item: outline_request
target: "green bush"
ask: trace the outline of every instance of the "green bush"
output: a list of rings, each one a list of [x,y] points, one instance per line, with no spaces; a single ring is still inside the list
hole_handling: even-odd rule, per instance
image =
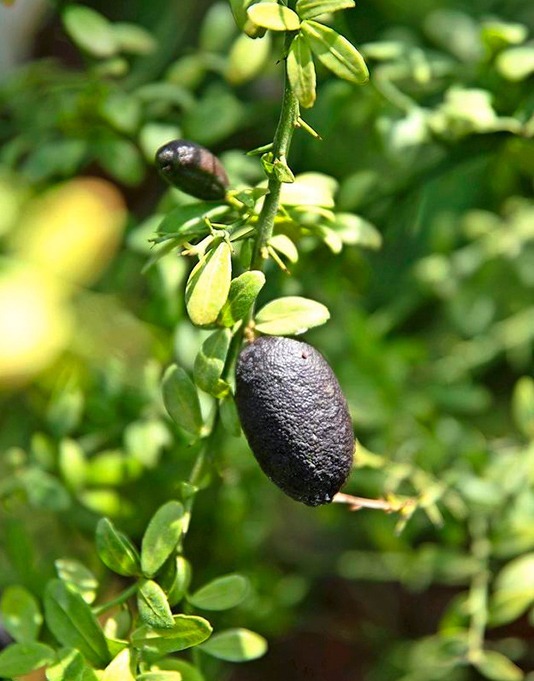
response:
[[[0,654],[0,677],[15,678],[44,667],[48,681],[89,679],[157,681],[252,678],[228,662],[249,662],[254,678],[401,681],[530,680],[534,673],[534,382],[532,378],[534,255],[534,185],[533,12],[529,0],[354,3],[350,0],[303,0],[285,2],[140,0],[111,6],[97,3],[52,2],[41,22],[32,58],[0,79],[0,236],[4,253],[0,281],[0,448],[0,617],[11,642]],[[241,433],[233,401],[235,361],[244,340],[258,333],[293,336],[302,333],[330,362],[348,399],[359,443],[352,474],[337,503],[313,510],[288,499],[262,475]],[[182,137],[216,152],[229,176],[229,188],[221,201],[198,200],[158,179],[153,157],[160,146]],[[0,3],[0,16],[27,11],[16,1]]]

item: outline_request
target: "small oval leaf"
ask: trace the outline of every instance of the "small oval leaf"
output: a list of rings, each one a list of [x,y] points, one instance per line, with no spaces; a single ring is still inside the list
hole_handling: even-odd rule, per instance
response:
[[[242,602],[246,596],[249,590],[249,583],[246,578],[238,574],[230,574],[218,578],[203,586],[188,597],[188,601],[197,608],[208,610],[225,610],[236,606]]]
[[[170,605],[173,606],[180,602],[183,598],[189,586],[191,579],[192,571],[190,563],[182,556],[176,556],[175,569],[171,586],[168,590],[167,597]]]
[[[62,645],[78,649],[88,661],[96,667],[104,667],[109,661],[109,654],[105,638],[101,629],[89,606],[78,593],[74,592],[62,580],[53,580],[48,583],[45,593],[44,600],[46,623],[53,635]]]
[[[523,671],[504,655],[496,651],[491,651],[487,650],[482,652],[480,659],[475,664],[476,668],[484,677],[493,681],[520,681],[525,678]]]
[[[229,327],[242,320],[246,317],[255,301],[259,292],[265,283],[265,276],[261,271],[255,270],[245,272],[231,281],[228,298],[220,313],[218,322],[224,326]]]
[[[265,639],[259,635],[253,632],[243,628],[237,628],[224,631],[215,635],[206,643],[200,646],[201,650],[219,659],[234,662],[243,662],[259,658],[264,655],[267,649],[267,643]]]
[[[247,11],[248,18],[257,26],[276,31],[294,31],[299,29],[300,25],[300,21],[298,15],[292,10],[282,5],[272,2],[262,2],[249,7]]]
[[[173,616],[165,594],[160,586],[155,582],[151,580],[142,580],[139,589],[137,596],[137,601],[140,619],[143,623],[153,628],[163,629],[172,628],[174,625]]]
[[[287,59],[287,72],[290,84],[301,106],[309,108],[314,105],[316,97],[316,73],[311,51],[309,45],[302,34],[298,34],[292,42]]]
[[[295,296],[289,296],[274,300],[265,305],[258,313],[255,320],[255,327],[258,332],[269,335],[299,335],[311,328],[324,324],[330,317],[328,309],[320,303],[306,298]]]
[[[55,560],[55,567],[59,578],[80,594],[87,603],[91,604],[95,599],[98,586],[98,581],[92,572],[80,562],[75,560],[61,559]]]
[[[18,585],[13,585],[5,588],[3,592],[0,604],[0,609],[1,619],[4,629],[18,642],[28,642],[33,641],[38,638],[39,633],[43,620],[39,604],[32,594],[25,587]]]
[[[195,360],[194,369],[194,377],[196,385],[202,390],[216,397],[221,397],[229,392],[229,388],[228,384],[221,380],[232,336],[231,332],[227,329],[220,329],[211,334],[204,342]]]
[[[159,508],[150,521],[142,539],[141,560],[141,567],[144,575],[150,577],[155,574],[175,549],[182,533],[183,528],[184,506],[179,501],[170,501]]]
[[[177,615],[173,617],[174,625],[172,629],[156,630],[143,625],[132,633],[131,638],[133,646],[144,651],[144,653],[162,656],[198,645],[207,639],[211,635],[212,627],[206,619],[197,616]]]
[[[233,395],[229,394],[223,398],[220,402],[219,408],[221,420],[223,426],[227,432],[236,437],[239,437],[241,433],[241,427],[239,418]]]
[[[302,26],[302,32],[309,43],[311,49],[324,66],[340,78],[344,79],[357,84],[363,84],[369,79],[369,73],[365,61],[356,48],[345,38],[332,29],[315,21],[303,21]]]
[[[301,19],[312,19],[322,14],[330,13],[341,10],[355,7],[355,3],[354,0],[297,0],[296,11]]]
[[[140,574],[140,562],[139,555],[136,548],[127,536],[116,529],[111,521],[107,518],[103,518],[97,523],[96,534],[96,547],[98,555],[104,564],[110,569],[118,574],[125,576],[132,576]]]
[[[14,643],[6,647],[0,654],[0,676],[7,678],[12,678],[27,674],[36,670],[53,661],[55,654],[53,650],[48,646],[37,642],[29,642],[25,643]]]
[[[216,247],[209,251],[207,255],[201,259],[192,271],[187,282],[185,295],[187,311],[192,323],[198,326],[209,326],[215,322],[228,296],[231,280],[231,246],[224,241]]]
[[[102,15],[89,7],[75,4],[71,4],[65,8],[62,17],[65,30],[78,47],[96,57],[105,58],[115,55],[118,50],[118,42],[111,23]]]
[[[166,371],[162,380],[162,387],[163,401],[166,409],[170,416],[176,424],[192,435],[197,436],[200,434],[203,423],[198,394],[195,386],[184,369],[176,365],[171,365]]]

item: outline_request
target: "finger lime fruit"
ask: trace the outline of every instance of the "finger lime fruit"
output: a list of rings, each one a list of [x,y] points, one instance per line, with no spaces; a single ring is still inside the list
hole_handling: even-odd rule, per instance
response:
[[[224,199],[229,182],[225,169],[217,157],[204,147],[187,140],[180,139],[168,142],[156,151],[156,163],[159,173],[168,183],[197,198],[208,201]]]
[[[253,453],[266,475],[290,497],[311,506],[329,503],[345,482],[352,467],[355,442],[348,406],[334,373],[322,355],[311,346],[303,342],[283,337],[265,336],[257,339],[241,351],[236,368],[236,403],[242,427]]]

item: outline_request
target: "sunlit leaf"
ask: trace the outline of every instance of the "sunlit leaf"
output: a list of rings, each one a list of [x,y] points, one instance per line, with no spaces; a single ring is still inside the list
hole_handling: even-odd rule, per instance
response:
[[[322,14],[330,13],[341,10],[355,7],[355,3],[354,0],[297,0],[296,11],[301,19],[312,19]]]
[[[172,628],[174,624],[172,613],[167,599],[162,589],[157,583],[152,580],[143,580],[140,585],[137,595],[137,600],[139,615],[142,622],[150,627],[161,629]]]
[[[264,655],[267,649],[267,643],[265,639],[259,635],[244,628],[228,629],[215,635],[206,643],[202,644],[201,650],[219,659],[234,662],[243,662],[259,658]]]
[[[93,602],[96,596],[96,591],[98,587],[98,581],[92,572],[84,565],[78,561],[70,559],[57,559],[54,564],[59,578],[80,594],[85,601],[90,604]]]
[[[302,34],[298,34],[292,42],[287,59],[287,73],[292,88],[301,106],[308,108],[313,106],[316,98],[316,75],[311,50],[308,43],[305,39]]]
[[[193,323],[198,326],[209,326],[215,322],[228,296],[231,280],[231,246],[224,240],[216,247],[209,251],[207,255],[201,259],[192,271],[188,279],[185,296],[188,315]]]
[[[196,607],[201,609],[210,610],[224,610],[234,607],[243,601],[249,590],[249,584],[246,578],[238,574],[230,574],[216,579],[203,586],[188,597],[188,601]]]
[[[475,663],[476,668],[484,677],[493,681],[520,681],[525,678],[523,671],[504,655],[496,651],[491,651],[487,650],[482,652],[481,656]]]
[[[330,317],[328,309],[320,303],[306,298],[295,296],[289,296],[273,300],[266,304],[258,313],[255,318],[255,327],[258,332],[271,335],[299,335],[311,328],[324,324]]]
[[[111,57],[117,53],[119,45],[112,25],[103,15],[88,7],[74,4],[70,4],[65,9],[62,16],[65,29],[73,41],[83,50],[96,57]]]
[[[263,28],[278,31],[291,31],[298,30],[300,26],[300,21],[298,15],[292,10],[282,5],[272,2],[264,2],[255,4],[248,8],[247,13],[249,19],[256,25]]]
[[[329,27],[314,21],[303,21],[302,26],[302,32],[309,43],[312,51],[326,68],[333,72],[338,77],[357,84],[365,83],[369,77],[368,69],[363,58],[356,48],[345,38]]]
[[[0,612],[2,624],[5,630],[18,642],[27,642],[35,640],[38,636],[43,620],[39,604],[32,594],[24,587],[20,585],[12,585],[5,588],[3,591],[0,603]]]
[[[142,650],[146,653],[162,656],[171,653],[180,651],[199,644],[206,640],[211,635],[212,627],[206,619],[197,616],[177,615],[174,618],[174,625],[172,629],[155,630],[145,626],[136,629],[132,634],[131,638],[133,646]]]
[[[169,501],[158,509],[150,521],[142,539],[141,562],[142,572],[147,576],[153,576],[176,548],[183,529],[184,507],[179,501]]]
[[[112,522],[107,518],[103,518],[97,523],[96,534],[96,549],[101,560],[110,569],[118,574],[126,576],[131,576],[140,574],[140,559],[137,550],[128,537],[124,534],[116,529]]]

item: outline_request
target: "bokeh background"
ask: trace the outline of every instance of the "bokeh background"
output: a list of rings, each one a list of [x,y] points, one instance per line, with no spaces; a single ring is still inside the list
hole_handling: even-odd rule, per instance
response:
[[[337,14],[333,25],[362,50],[372,72],[370,84],[356,88],[321,71],[317,105],[304,116],[324,140],[296,133],[289,163],[295,172],[320,171],[336,179],[338,208],[361,215],[382,233],[382,248],[373,251],[347,246],[340,253],[312,238],[303,241],[290,277],[272,266],[263,298],[304,294],[329,306],[332,321],[306,336],[330,361],[348,398],[360,449],[346,492],[363,496],[404,495],[417,498],[416,511],[406,519],[366,510],[354,514],[340,506],[312,510],[287,499],[263,477],[242,438],[229,438],[218,446],[218,475],[198,500],[187,546],[196,584],[228,571],[246,573],[255,588],[243,606],[220,617],[224,625],[245,624],[270,639],[268,656],[247,665],[206,668],[207,678],[237,681],[421,681],[534,680],[534,390],[532,356],[534,333],[534,5],[528,0],[361,0],[356,9]],[[171,255],[145,271],[152,236],[170,204],[151,160],[159,144],[181,136],[206,145],[221,157],[234,184],[261,181],[260,163],[243,152],[271,141],[279,112],[282,70],[278,40],[243,41],[226,2],[206,0],[96,1],[84,3],[121,28],[110,31],[107,21],[83,27],[65,19],[66,1],[20,0],[0,6],[0,587],[18,583],[39,595],[59,556],[85,560],[112,593],[117,586],[96,558],[92,536],[97,519],[105,514],[138,539],[154,509],[174,495],[179,481],[187,477],[196,453],[162,409],[159,384],[163,369],[175,359],[189,370],[204,335],[189,323],[182,300],[189,264]],[[465,653],[481,636],[492,655],[478,667],[465,664]]]

